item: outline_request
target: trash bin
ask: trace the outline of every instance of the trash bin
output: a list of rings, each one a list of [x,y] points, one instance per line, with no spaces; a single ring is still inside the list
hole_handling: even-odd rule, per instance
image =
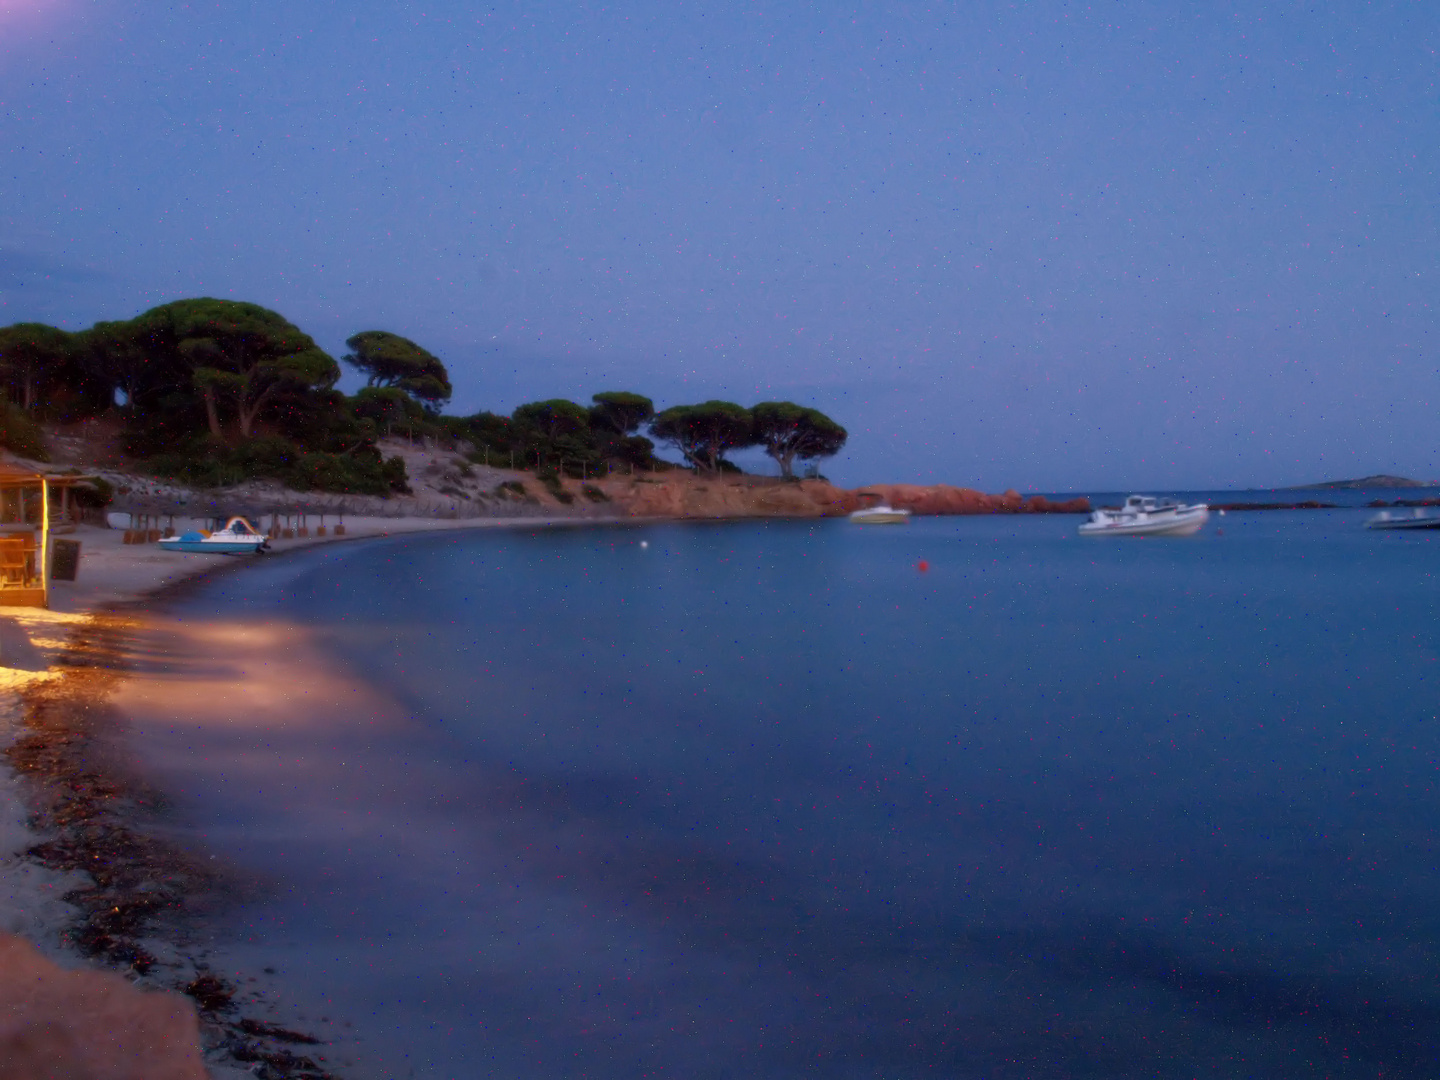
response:
[[[62,539],[57,538],[52,541],[52,552],[50,578],[56,581],[76,581],[81,551],[81,542],[76,540]]]

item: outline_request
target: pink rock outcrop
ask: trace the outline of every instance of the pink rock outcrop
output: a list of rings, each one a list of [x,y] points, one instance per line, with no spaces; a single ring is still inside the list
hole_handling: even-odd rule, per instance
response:
[[[898,509],[908,509],[915,515],[1019,513],[1087,513],[1090,509],[1089,499],[1083,497],[1054,503],[1042,496],[1032,496],[1026,499],[1013,489],[997,496],[944,484],[929,486],[902,484],[879,484],[866,486],[853,493],[862,497],[866,503],[885,502]]]
[[[115,974],[93,971],[66,971],[44,957],[28,941],[0,934],[0,1080],[207,1080],[199,1052],[199,1029],[194,1009],[186,999],[172,993],[140,991]]]
[[[638,517],[709,518],[844,516],[858,508],[883,501],[918,515],[1019,513],[1087,513],[1090,508],[1086,498],[1053,503],[1042,496],[1023,497],[1013,490],[997,496],[949,485],[878,484],[848,492],[820,479],[788,483],[753,477],[706,477],[679,471],[603,481],[599,485],[622,512]]]
[[[816,517],[842,515],[859,505],[852,495],[824,481],[813,480],[785,483],[742,477],[700,477],[678,472],[613,481],[602,486],[611,499],[629,515],[639,517],[717,518],[768,517]]]

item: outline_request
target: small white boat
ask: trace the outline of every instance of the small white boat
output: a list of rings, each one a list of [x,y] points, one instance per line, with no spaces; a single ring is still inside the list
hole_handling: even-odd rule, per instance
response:
[[[896,509],[884,503],[856,510],[849,515],[849,521],[860,524],[900,524],[907,523],[911,516],[911,511],[907,509]]]
[[[184,553],[237,555],[246,554],[261,554],[268,550],[268,538],[243,517],[231,517],[224,528],[213,532],[197,531],[188,532],[178,537],[162,539],[158,542],[162,549]]]
[[[1209,513],[1207,504],[1184,505],[1171,501],[1162,502],[1150,496],[1130,495],[1123,507],[1116,509],[1099,509],[1092,512],[1090,519],[1079,526],[1079,533],[1084,536],[1188,536],[1198,532],[1208,518]]]
[[[1365,527],[1369,529],[1440,529],[1440,514],[1430,513],[1416,506],[1410,514],[1394,513],[1383,511],[1367,521]]]

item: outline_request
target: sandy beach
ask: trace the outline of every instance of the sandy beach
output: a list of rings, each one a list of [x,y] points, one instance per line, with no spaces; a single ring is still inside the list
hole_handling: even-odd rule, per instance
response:
[[[69,537],[82,543],[82,557],[76,582],[53,582],[50,610],[8,608],[0,616],[0,869],[0,946],[24,952],[6,971],[5,999],[30,1003],[0,1016],[0,1047],[23,1047],[40,1030],[58,1044],[41,1050],[79,1070],[77,1077],[199,1076],[194,1045],[197,1015],[206,1071],[212,1076],[323,1077],[331,1074],[316,1036],[273,1023],[273,1015],[244,1006],[267,997],[252,986],[246,996],[230,979],[210,971],[201,951],[167,935],[166,916],[211,890],[230,887],[192,857],[134,829],[134,820],[158,802],[129,772],[116,748],[120,718],[110,703],[126,674],[137,666],[164,667],[164,639],[145,612],[167,594],[214,574],[238,572],[257,559],[170,553],[152,544],[126,545],[121,531],[82,525]],[[619,519],[347,518],[345,535],[277,540],[269,560],[303,548],[400,534],[461,529],[593,525]],[[97,1028],[126,1028],[146,1034],[142,1063],[93,1039]]]

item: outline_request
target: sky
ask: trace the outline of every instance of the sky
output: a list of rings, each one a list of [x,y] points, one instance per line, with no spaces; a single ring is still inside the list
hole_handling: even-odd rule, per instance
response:
[[[449,412],[508,411],[526,401],[633,389],[665,406],[707,400],[791,400],[822,409],[852,433],[824,473],[842,484],[895,481],[1048,491],[1270,487],[1386,472],[1440,479],[1437,166],[1440,162],[1440,5],[1428,0],[1370,3],[984,2],[953,3],[425,2],[168,3],[156,0],[0,0],[0,325],[32,319],[75,330],[187,296],[254,301],[284,314],[338,358],[350,334],[380,328],[412,338],[447,362],[456,390]]]

